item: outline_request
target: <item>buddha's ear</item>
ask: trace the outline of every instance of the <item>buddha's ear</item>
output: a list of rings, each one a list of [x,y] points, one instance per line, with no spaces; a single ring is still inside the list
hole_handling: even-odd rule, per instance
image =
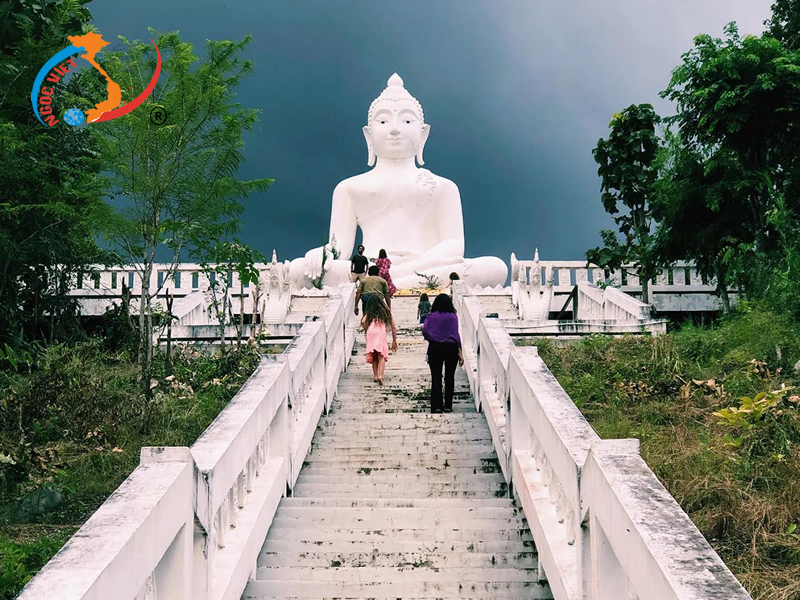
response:
[[[376,156],[374,152],[371,137],[371,131],[369,126],[364,126],[362,129],[367,144],[368,150],[368,166],[373,167],[376,161]]]
[[[429,135],[430,131],[430,124],[425,124],[422,128],[422,133],[419,148],[416,155],[417,162],[420,166],[424,165],[423,154],[424,147]]]

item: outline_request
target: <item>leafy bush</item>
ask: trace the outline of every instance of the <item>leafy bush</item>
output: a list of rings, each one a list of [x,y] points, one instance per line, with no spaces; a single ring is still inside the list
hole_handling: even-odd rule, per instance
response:
[[[145,400],[137,383],[137,365],[126,351],[109,351],[100,340],[94,339],[71,346],[51,346],[32,359],[30,368],[0,371],[0,599],[12,598],[29,578],[52,556],[75,529],[96,510],[137,465],[141,445],[190,445],[221,411],[260,362],[260,350],[250,347],[207,355],[193,350],[177,351],[172,360],[172,374],[167,377],[164,356],[156,355],[153,401]],[[40,510],[43,505],[35,501],[43,495],[59,500]]]
[[[72,533],[71,529],[64,531],[57,531],[52,535],[46,534],[31,541],[19,542],[0,534],[0,598],[12,598],[33,576],[61,547]]]

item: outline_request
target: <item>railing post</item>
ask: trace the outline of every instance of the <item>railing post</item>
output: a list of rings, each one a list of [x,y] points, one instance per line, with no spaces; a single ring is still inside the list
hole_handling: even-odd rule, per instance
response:
[[[589,520],[589,560],[590,586],[588,590],[589,594],[585,600],[607,600],[616,599],[627,600],[629,596],[629,582],[601,526],[590,511]]]
[[[209,596],[209,589],[210,571],[211,565],[210,556],[213,550],[210,546],[210,537],[195,516],[192,533],[192,555],[193,569],[192,567],[191,598],[194,600],[206,600]]]

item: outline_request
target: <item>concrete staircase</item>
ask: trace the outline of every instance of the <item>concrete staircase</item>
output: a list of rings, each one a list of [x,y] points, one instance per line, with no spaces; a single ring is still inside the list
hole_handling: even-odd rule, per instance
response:
[[[424,358],[426,345],[415,322],[417,298],[397,298],[394,303],[395,318],[400,329],[399,350],[388,362],[384,388],[373,383],[370,365],[365,364],[363,343],[357,344],[350,369],[342,378],[330,413],[323,417],[291,498],[283,498],[259,557],[256,579],[248,584],[244,599],[290,598],[552,598],[546,583],[539,581],[536,551],[522,511],[509,499],[484,416],[475,412],[464,371],[458,370],[453,414],[429,415],[429,374]]]
[[[494,295],[480,296],[482,311],[484,313],[497,313],[498,317],[502,319],[514,319],[518,318],[518,312],[513,303],[511,295]]]

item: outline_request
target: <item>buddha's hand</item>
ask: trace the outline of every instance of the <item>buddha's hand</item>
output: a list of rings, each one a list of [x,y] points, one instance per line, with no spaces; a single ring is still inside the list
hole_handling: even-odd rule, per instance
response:
[[[387,251],[387,253],[391,258],[394,265],[400,265],[417,261],[424,257],[425,255],[417,252],[401,251]]]
[[[323,272],[323,247],[319,247],[308,251],[305,255],[304,260],[304,275],[311,279],[317,279]],[[326,250],[328,255],[324,265],[324,269],[326,272],[330,269],[333,258],[329,250]]]

